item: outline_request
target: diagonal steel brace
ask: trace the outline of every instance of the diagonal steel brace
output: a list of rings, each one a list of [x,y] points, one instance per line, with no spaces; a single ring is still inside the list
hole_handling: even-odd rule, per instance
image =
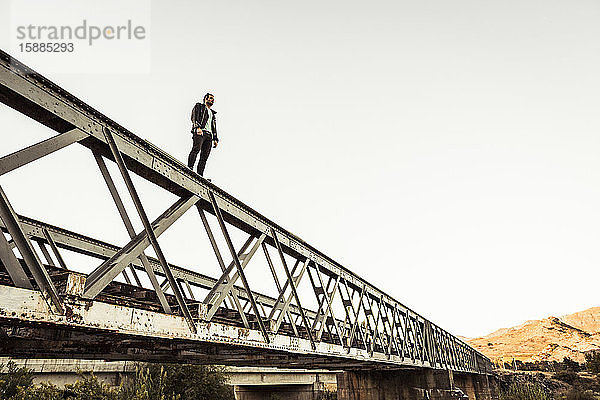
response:
[[[152,227],[130,176],[122,155],[116,143],[112,134],[109,129],[104,127],[104,135],[109,146],[114,159],[118,166],[124,181],[136,208],[136,209],[145,229],[146,233],[159,260],[165,274],[169,281],[182,313],[186,320],[192,332],[196,333],[196,327],[191,314],[188,308],[184,298],[174,278]]]
[[[270,344],[270,339],[264,325],[262,318],[255,301],[254,296],[250,288],[242,267],[224,222],[222,214],[215,197],[212,191],[209,191],[208,193],[216,216],[220,227],[238,272],[248,296],[261,331],[266,342]],[[259,240],[261,243],[265,237],[264,233]],[[246,260],[243,261],[247,264]]]
[[[135,238],[135,230],[127,213],[121,198],[107,168],[105,163],[100,154],[94,152],[93,154],[99,168],[115,204],[118,210],[122,220],[131,239]],[[164,293],[159,284],[155,274],[146,255],[142,252],[139,258],[148,276],[157,295],[163,309],[167,313],[171,313],[171,309]],[[130,263],[130,269],[138,286],[142,286],[134,267]]]
[[[205,214],[199,202],[196,205],[197,209],[202,221],[212,247],[220,267],[223,273],[226,271],[226,267],[219,249]],[[232,291],[229,296],[231,299],[231,301],[235,306],[239,313],[243,323],[246,328],[249,328],[249,323],[241,305],[239,298],[236,293]]]
[[[44,298],[53,312],[60,314],[64,313],[62,302],[54,285],[48,273],[41,262],[32,245],[22,229],[17,215],[12,208],[1,186],[0,187],[0,217],[3,221],[5,226],[12,238],[15,242],[19,251],[36,282]]]

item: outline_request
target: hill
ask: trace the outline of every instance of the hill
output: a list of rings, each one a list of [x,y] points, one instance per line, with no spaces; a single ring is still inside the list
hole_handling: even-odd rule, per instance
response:
[[[495,361],[502,359],[506,361],[514,358],[524,362],[547,361],[562,361],[565,356],[581,363],[585,360],[584,352],[592,350],[600,350],[600,307],[595,307],[587,310],[560,317],[550,317],[539,320],[532,320],[511,328],[503,328],[485,336],[472,339],[464,338],[470,345]]]

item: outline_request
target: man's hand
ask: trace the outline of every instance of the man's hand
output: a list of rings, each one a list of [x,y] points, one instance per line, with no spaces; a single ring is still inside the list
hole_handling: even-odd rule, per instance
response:
[[[201,135],[202,135],[202,130],[199,126],[197,129],[196,127],[196,134]]]
[[[218,144],[218,141],[214,140],[213,141],[213,148],[216,148]]]

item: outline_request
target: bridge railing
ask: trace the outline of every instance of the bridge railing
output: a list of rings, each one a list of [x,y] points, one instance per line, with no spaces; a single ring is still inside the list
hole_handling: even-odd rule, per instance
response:
[[[0,51],[0,101],[56,131],[57,135],[18,151],[0,158],[0,176],[77,142],[90,149],[131,241],[122,248],[17,215],[5,193],[0,189],[0,216],[4,233],[0,236],[0,260],[12,285],[40,290],[53,312],[63,313],[61,294],[56,285],[57,269],[69,269],[58,248],[66,248],[101,260],[100,264],[85,276],[85,285],[82,296],[86,299],[104,299],[107,292],[123,295],[132,291],[154,293],[147,306],[159,307],[163,312],[181,315],[187,320],[190,330],[195,332],[199,323],[217,322],[260,331],[267,345],[275,334],[296,337],[308,346],[304,351],[316,351],[318,344],[327,343],[360,360],[375,359],[392,364],[421,366],[483,373],[491,371],[491,361],[465,343],[394,299],[304,241],[190,170],[186,166],[157,147],[142,139],[5,53]],[[196,210],[213,252],[220,275],[217,279],[168,263],[158,238],[193,206]],[[130,172],[176,195],[178,199],[154,221],[149,220]],[[118,189],[105,163],[107,159],[115,162],[144,229],[136,232]],[[247,274],[255,274],[260,268],[273,278],[273,295],[260,294],[251,289]],[[230,233],[234,230],[248,236],[245,243],[237,249]],[[315,310],[304,306],[308,295],[314,296]],[[202,289],[202,298],[196,299],[191,286]],[[157,258],[148,257],[145,253],[151,246]],[[145,275],[149,284],[142,284],[139,275]],[[126,281],[118,284],[119,275]],[[31,240],[39,244],[37,251]],[[261,267],[255,265],[260,257]],[[252,260],[253,269],[247,268]]]

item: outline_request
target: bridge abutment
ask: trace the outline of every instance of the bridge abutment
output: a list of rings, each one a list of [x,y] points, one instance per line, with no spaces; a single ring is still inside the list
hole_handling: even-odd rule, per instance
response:
[[[458,374],[443,370],[408,370],[384,371],[348,371],[337,374],[337,388],[338,400],[448,400],[452,399],[485,400],[493,400],[498,398],[497,392],[486,375],[467,374]]]

